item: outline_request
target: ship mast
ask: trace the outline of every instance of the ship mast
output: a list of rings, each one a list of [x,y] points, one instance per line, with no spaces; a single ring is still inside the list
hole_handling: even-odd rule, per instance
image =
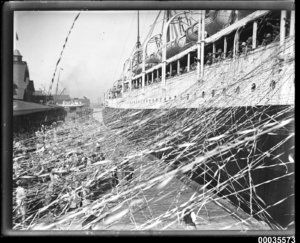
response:
[[[141,44],[140,41],[139,26],[139,10],[137,13],[137,40],[136,47],[139,48],[140,48]]]
[[[140,62],[140,53],[139,49],[141,46],[140,38],[139,23],[139,12],[138,10],[137,17],[137,41],[136,45],[137,53],[137,66]]]

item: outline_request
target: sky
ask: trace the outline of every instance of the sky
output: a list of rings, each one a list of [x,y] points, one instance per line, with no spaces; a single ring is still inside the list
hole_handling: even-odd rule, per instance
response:
[[[137,11],[82,11],[73,28],[63,53],[62,58],[58,67],[52,91],[55,92],[56,85],[58,74],[58,70],[62,68],[59,81],[58,94],[65,88],[65,94],[69,94],[73,98],[86,96],[93,102],[98,102],[99,98],[103,99],[103,95],[121,75],[124,62],[130,55],[136,42],[137,36]],[[48,91],[54,71],[66,38],[75,17],[79,11],[14,11],[14,48],[19,50],[24,59],[28,64],[30,79],[34,81],[35,90],[44,89]],[[159,11],[140,11],[140,31],[141,41],[143,41],[147,34]],[[16,40],[16,32],[19,40]]]

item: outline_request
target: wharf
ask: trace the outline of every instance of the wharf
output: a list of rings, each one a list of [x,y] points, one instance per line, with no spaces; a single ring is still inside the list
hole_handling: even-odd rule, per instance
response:
[[[112,170],[126,158],[131,158],[130,163],[134,170],[133,177],[130,182],[126,181],[119,172],[119,184],[115,187],[103,194],[89,205],[81,207],[51,219],[50,215],[47,219],[43,218],[32,224],[29,229],[36,230],[85,230],[100,231],[104,230],[111,231],[130,231],[134,230],[167,231],[196,230],[201,232],[216,230],[232,230],[239,232],[249,230],[270,230],[267,225],[250,217],[239,220],[223,208],[216,204],[217,198],[197,185],[186,183],[187,179],[182,180],[181,176],[176,175],[169,172],[167,166],[156,159],[145,156],[137,156],[143,149],[117,135],[117,130],[112,131],[103,125],[101,111],[94,110],[94,118],[88,118],[86,122],[81,124],[77,121],[68,121],[76,131],[72,138],[61,140],[64,144],[56,147],[64,147],[65,151],[76,150],[79,143],[85,147],[92,147],[100,144],[101,150],[111,164],[106,167],[95,169],[88,167],[81,171],[76,171],[76,175],[79,179],[80,174],[90,172],[89,178],[97,176],[98,170],[105,174]],[[196,216],[196,227],[185,224],[182,219],[183,213],[186,207],[191,207]],[[91,215],[97,215],[90,223],[83,224]]]

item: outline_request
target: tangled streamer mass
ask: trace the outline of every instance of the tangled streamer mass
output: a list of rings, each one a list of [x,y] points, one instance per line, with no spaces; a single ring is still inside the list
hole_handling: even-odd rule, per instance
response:
[[[104,108],[94,112],[93,116],[85,116],[46,126],[30,134],[14,134],[13,177],[14,184],[13,203],[13,221],[14,229],[57,230],[179,230],[188,228],[202,230],[251,230],[255,229],[280,230],[294,228],[294,105],[290,97],[282,92],[291,93],[294,68],[294,54],[281,59],[282,48],[270,52],[265,59],[258,57],[257,65],[248,65],[238,69],[240,59],[236,58],[229,72],[210,73],[213,81],[232,80],[231,74],[240,73],[224,92],[216,86],[214,95],[205,97],[205,105],[194,108],[177,108],[184,103],[197,102],[203,91],[204,84],[196,83],[185,90],[176,99],[166,98],[158,104],[159,100],[152,97],[150,101],[156,104],[159,109],[143,109],[144,105],[141,100],[133,104],[136,109]],[[252,83],[257,84],[253,90],[262,88],[261,97],[242,89]],[[284,105],[272,104],[276,97],[282,98]],[[285,49],[293,46],[294,42],[285,42]],[[239,101],[239,105],[232,105],[233,101]],[[242,96],[238,98],[237,87]],[[242,99],[250,105],[245,107]],[[20,203],[21,196],[24,203]]]
[[[294,224],[289,219],[276,218],[276,210],[290,210],[294,195],[294,156],[293,107],[269,110],[265,107],[261,110],[253,108],[246,111],[242,108],[223,110],[150,110],[146,111],[126,110],[122,113],[105,109],[108,115],[104,121],[111,129],[92,118],[87,118],[58,123],[39,131],[31,138],[14,137],[14,179],[26,180],[26,199],[27,211],[25,221],[20,221],[21,216],[14,211],[14,229],[75,229],[122,229],[126,225],[131,229],[176,229],[184,211],[188,209],[197,212],[198,219],[205,230],[205,224],[218,229],[234,229],[244,227],[251,229],[260,229],[264,228],[283,229],[283,224]],[[223,220],[227,217],[225,211],[237,220],[225,220],[223,225],[215,225],[223,219],[209,212],[214,204],[224,209]],[[233,119],[232,114],[239,118],[228,127],[226,122]],[[149,206],[155,199],[158,204],[156,210]],[[72,205],[81,201],[81,205],[72,209]],[[191,188],[193,193],[187,194]]]

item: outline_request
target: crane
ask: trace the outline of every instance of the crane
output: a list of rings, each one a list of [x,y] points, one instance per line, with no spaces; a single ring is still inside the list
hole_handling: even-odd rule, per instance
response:
[[[59,71],[57,82],[55,94],[56,99],[57,99],[58,87],[60,75],[61,70],[63,70],[63,68],[60,68]],[[55,99],[55,101],[56,101],[56,100]]]

